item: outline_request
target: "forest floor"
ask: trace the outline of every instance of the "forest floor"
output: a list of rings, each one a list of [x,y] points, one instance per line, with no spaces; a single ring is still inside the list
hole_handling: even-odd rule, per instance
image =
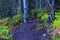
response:
[[[51,36],[50,35],[49,36],[45,27],[41,27],[40,29],[36,27],[36,20],[32,20],[34,21],[28,22],[27,24],[23,24],[21,27],[20,25],[16,27],[16,28],[12,30],[12,32],[14,36],[14,40],[51,40]]]

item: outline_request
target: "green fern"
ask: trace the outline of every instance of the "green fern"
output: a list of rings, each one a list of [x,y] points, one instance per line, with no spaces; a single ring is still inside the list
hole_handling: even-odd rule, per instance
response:
[[[52,36],[52,40],[60,40],[60,38],[59,38],[56,36]]]
[[[9,39],[10,39],[10,37],[9,33],[10,31],[8,26],[0,26],[0,38]]]
[[[14,16],[13,17],[11,21],[10,19],[10,24],[14,25],[18,23],[20,22],[18,21],[22,21],[23,17],[23,14],[18,14]]]
[[[55,18],[56,18],[54,22],[53,21],[53,26],[54,26],[58,27],[56,26],[60,25],[60,11],[56,12],[55,13]]]

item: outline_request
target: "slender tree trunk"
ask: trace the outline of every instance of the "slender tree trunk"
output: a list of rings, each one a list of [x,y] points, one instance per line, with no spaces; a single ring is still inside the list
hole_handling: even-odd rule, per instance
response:
[[[18,5],[19,5],[18,9],[18,13],[21,14],[22,12],[22,0],[18,0]]]
[[[51,7],[52,5],[52,9],[51,12],[52,12],[51,15],[53,19],[54,17],[54,0],[52,0],[52,4]]]
[[[43,1],[41,0],[40,1],[40,8],[42,8],[41,2]]]
[[[24,23],[27,23],[27,17],[28,11],[27,0],[23,0],[24,10]]]
[[[49,33],[51,22],[52,24],[52,20],[54,17],[54,0],[52,0],[52,3],[49,2],[49,0],[47,0],[47,2],[51,8],[51,12],[50,10],[51,13],[48,18],[48,26],[47,30]]]
[[[36,5],[35,9],[38,9],[38,0],[36,0]]]

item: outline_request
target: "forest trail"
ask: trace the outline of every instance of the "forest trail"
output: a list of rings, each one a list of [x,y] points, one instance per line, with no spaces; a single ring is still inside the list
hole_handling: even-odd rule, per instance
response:
[[[13,28],[12,32],[14,35],[14,40],[51,40],[51,35],[50,37],[47,33],[47,30],[45,30],[45,27],[40,28],[42,29],[37,30],[36,27],[37,29],[36,25],[36,21],[34,20],[30,22],[27,24],[22,25],[24,26],[17,26],[14,30]]]

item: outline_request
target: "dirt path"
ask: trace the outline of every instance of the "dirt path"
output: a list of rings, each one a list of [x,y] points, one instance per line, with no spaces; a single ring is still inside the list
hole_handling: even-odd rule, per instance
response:
[[[36,29],[37,27],[36,28],[36,23],[35,23],[32,21],[31,23],[25,24],[22,26],[17,27],[19,26],[16,27],[18,28],[13,29],[12,32],[14,35],[14,40],[51,40],[51,38],[47,33],[46,31],[48,30],[44,30],[46,29],[44,27],[38,30]]]

